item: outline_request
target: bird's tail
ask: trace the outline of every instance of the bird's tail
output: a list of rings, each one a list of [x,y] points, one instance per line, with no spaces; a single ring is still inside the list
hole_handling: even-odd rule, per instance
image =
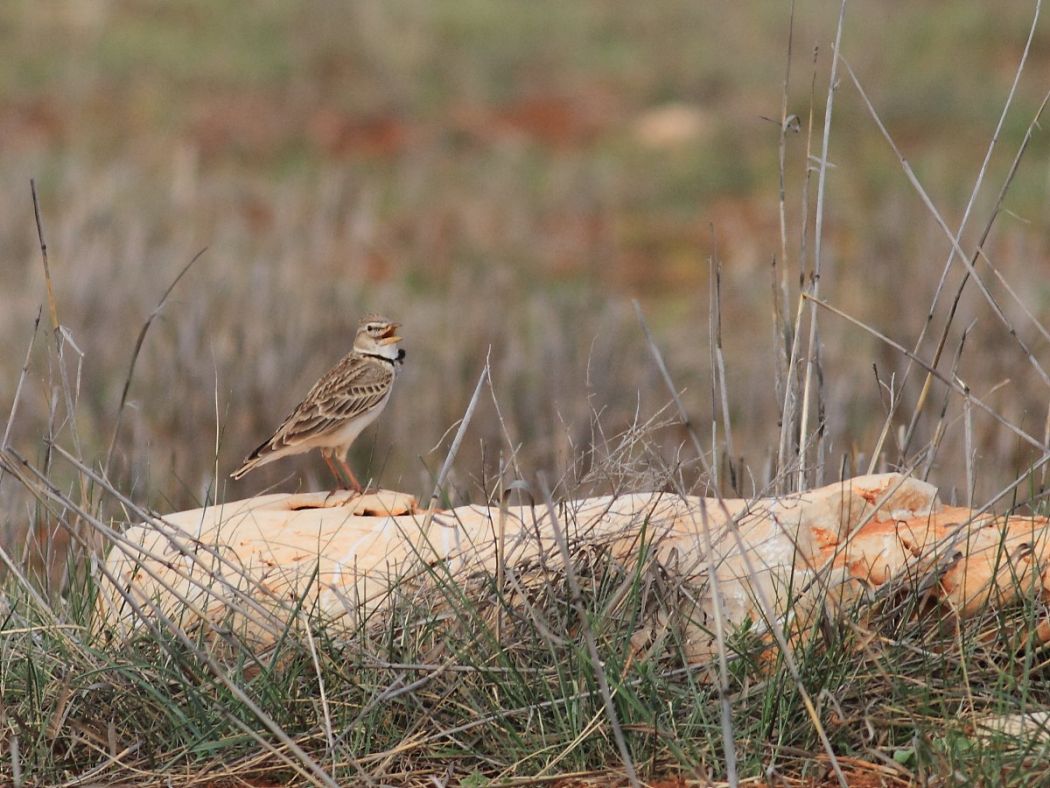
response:
[[[262,444],[247,456],[242,466],[237,470],[230,474],[230,477],[235,480],[239,480],[249,472],[255,468],[268,462],[275,458],[272,454],[263,452],[268,446],[268,442]]]
[[[236,470],[230,474],[230,479],[239,480],[249,472],[259,465],[259,457],[245,462],[238,470]]]

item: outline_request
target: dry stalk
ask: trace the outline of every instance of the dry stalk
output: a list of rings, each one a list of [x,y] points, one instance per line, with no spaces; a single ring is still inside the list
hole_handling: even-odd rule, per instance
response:
[[[775,478],[777,494],[782,494],[798,488],[796,475],[788,472],[789,468],[788,455],[790,451],[795,460],[792,466],[797,469],[797,461],[801,448],[802,437],[799,433],[796,418],[800,394],[797,370],[805,303],[800,293],[796,306],[794,320],[790,330],[790,342],[783,395],[780,412],[780,431]],[[813,71],[810,87],[809,111],[807,116],[806,137],[806,163],[801,200],[802,213],[801,222],[799,262],[799,287],[804,288],[807,254],[809,199],[809,189],[811,177],[812,140],[814,124],[817,50],[813,57]]]
[[[30,179],[31,192],[35,219],[45,278],[50,321],[54,338],[59,342],[61,324],[58,315],[57,303],[54,292],[46,243],[43,230],[42,221],[35,183],[35,179]]]
[[[825,111],[821,155],[819,164],[814,235],[814,263],[809,294],[819,298],[822,269],[822,243],[826,178],[834,97],[837,86],[837,65],[840,49],[847,0],[842,0],[837,24]],[[817,310],[811,309],[810,316],[806,370],[801,400],[802,410],[800,421],[800,444],[797,489],[805,489],[806,469],[806,447],[813,375],[817,362]]]
[[[443,464],[436,479],[420,529],[419,539],[416,550],[422,556],[422,548],[425,543],[433,554],[433,547],[429,541],[429,529],[433,519],[441,491],[478,404],[483,385],[490,375],[490,369],[487,361],[478,380],[471,398]]]
[[[806,299],[813,302],[862,329],[907,357],[932,374],[940,381],[950,388],[963,395],[998,422],[1027,443],[1043,452],[1047,451],[1047,446],[1041,441],[1007,420],[983,401],[972,396],[962,384],[955,380],[951,380],[906,348],[870,326],[826,302],[807,295]]]
[[[774,607],[757,579],[759,575],[736,526],[737,519],[730,513],[724,498],[716,488],[714,492],[719,507],[722,511],[729,532],[732,536],[750,577],[760,609],[767,622],[784,658],[785,663],[795,682],[804,706],[840,783],[845,788],[848,784],[836,758],[833,748],[807,689],[802,682],[798,666]],[[681,416],[698,450],[698,456],[704,470],[710,478],[710,468],[700,448],[699,438],[691,424],[659,350],[646,326],[640,307],[636,300],[635,308],[647,337],[655,361],[679,410]]]
[[[24,383],[27,377],[30,361],[42,314],[42,309],[37,312],[29,344],[27,348],[25,359],[21,368],[3,437],[0,441],[0,450],[8,448],[12,426],[13,426]],[[4,471],[3,467],[0,467],[0,482],[2,482]]]
[[[950,242],[954,253],[964,266],[993,312],[1014,340],[1030,364],[1045,384],[1050,388],[1050,377],[1037,360],[1026,342],[1021,338],[1013,324],[983,281],[938,210],[886,128],[856,75],[848,63],[840,56],[853,82],[865,105],[884,138],[892,149],[909,181]]]
[[[108,476],[113,454],[118,437],[130,387],[133,377],[136,364],[147,333],[154,320],[158,317],[164,305],[171,293],[188,271],[207,250],[207,246],[195,254],[183,268],[165,290],[156,306],[142,326],[137,337],[126,374],[114,423],[113,432],[106,456],[103,475]]]

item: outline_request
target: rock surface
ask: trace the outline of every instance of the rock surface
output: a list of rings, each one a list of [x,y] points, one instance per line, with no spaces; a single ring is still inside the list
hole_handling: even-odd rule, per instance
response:
[[[924,610],[949,610],[964,617],[1029,596],[1042,598],[1050,594],[1048,523],[1045,518],[976,514],[967,509],[940,505],[935,487],[894,473],[859,477],[802,494],[748,501],[704,499],[652,492],[558,503],[557,524],[571,550],[601,543],[610,558],[627,566],[637,559],[643,522],[654,560],[700,590],[692,607],[676,611],[693,661],[707,660],[714,647],[711,622],[717,614],[728,627],[794,612],[796,623],[827,607],[840,609],[895,580],[927,600]],[[263,496],[176,514],[128,529],[107,555],[97,607],[99,625],[126,637],[147,622],[167,618],[188,630],[202,626],[269,644],[284,632],[290,612],[304,611],[333,620],[356,621],[382,607],[405,582],[425,582],[428,568],[442,561],[453,578],[497,573],[501,522],[504,530],[505,567],[563,564],[561,547],[546,506],[464,507],[426,514],[409,495],[385,490],[359,497],[348,493]],[[1040,629],[1050,640],[1050,625]]]

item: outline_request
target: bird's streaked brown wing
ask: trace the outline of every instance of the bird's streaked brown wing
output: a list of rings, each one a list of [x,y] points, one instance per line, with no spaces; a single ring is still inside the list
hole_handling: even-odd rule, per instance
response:
[[[389,392],[395,376],[391,364],[350,354],[345,357],[313,386],[304,399],[276,430],[272,437],[262,444],[247,460],[289,447],[337,430],[349,420],[367,412],[382,402]]]

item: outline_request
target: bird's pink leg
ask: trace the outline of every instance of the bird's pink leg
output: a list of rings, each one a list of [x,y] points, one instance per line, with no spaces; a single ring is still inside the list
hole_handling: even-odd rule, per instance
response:
[[[347,479],[343,476],[342,476],[337,468],[333,463],[333,454],[331,450],[326,449],[322,449],[322,455],[328,467],[336,481],[337,485],[340,489],[346,489]]]
[[[341,453],[336,456],[336,460],[345,474],[347,479],[349,479],[355,492],[362,494],[362,487],[352,470],[346,461],[344,456]]]

